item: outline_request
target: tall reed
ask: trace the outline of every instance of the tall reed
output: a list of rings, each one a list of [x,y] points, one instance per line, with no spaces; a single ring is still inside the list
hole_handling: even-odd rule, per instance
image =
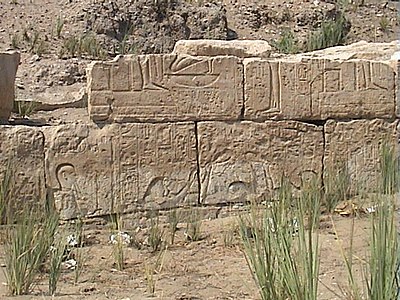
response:
[[[7,285],[11,294],[16,295],[26,294],[30,292],[34,285],[39,273],[39,269],[45,261],[54,240],[54,235],[58,226],[58,216],[54,213],[45,216],[41,216],[35,211],[28,208],[24,208],[14,226],[9,231],[7,241],[5,247],[5,264],[6,262],[5,274],[7,281]]]
[[[4,171],[1,177],[0,186],[0,223],[5,224],[12,223],[12,211],[11,211],[13,199],[14,187],[14,175],[13,162],[12,160],[8,160]]]
[[[54,296],[56,292],[59,279],[61,275],[61,267],[66,247],[66,238],[64,235],[60,235],[54,242],[50,249],[49,266],[49,294]]]
[[[380,173],[381,177],[380,192],[374,199],[376,211],[371,218],[370,256],[368,268],[367,288],[369,300],[381,300],[398,299],[399,287],[398,276],[400,257],[398,235],[396,223],[396,206],[399,183],[399,159],[394,146],[384,143],[382,147],[380,162]]]
[[[124,243],[122,230],[123,226],[123,221],[119,213],[110,216],[111,218],[111,236],[114,236],[114,240],[112,241],[113,249],[112,254],[114,258],[115,265],[118,270],[121,271],[124,269],[125,265],[125,258]]]
[[[254,279],[258,286],[260,295],[263,300],[282,300],[286,299],[307,300],[313,300],[317,299],[319,265],[319,247],[318,230],[321,196],[320,181],[313,180],[303,187],[303,191],[299,199],[292,198],[291,187],[287,180],[282,180],[282,186],[278,194],[278,199],[270,202],[266,208],[252,203],[249,215],[242,215],[239,219],[240,231],[246,259]]]
[[[374,208],[370,216],[371,223],[369,237],[369,251],[364,266],[364,280],[362,286],[357,285],[353,268],[353,262],[354,216],[352,221],[350,233],[350,248],[347,255],[343,255],[349,279],[349,293],[352,298],[358,300],[364,299],[375,300],[391,300],[398,299],[399,295],[399,277],[400,252],[396,220],[396,208],[399,184],[399,160],[396,148],[387,142],[384,142],[381,149],[380,159],[379,182],[376,192],[372,197],[372,207]]]

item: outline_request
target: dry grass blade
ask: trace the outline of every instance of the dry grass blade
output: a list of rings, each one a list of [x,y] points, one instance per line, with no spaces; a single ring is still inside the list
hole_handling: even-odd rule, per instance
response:
[[[349,195],[350,191],[350,177],[347,166],[343,163],[337,162],[334,167],[327,167],[324,173],[324,199],[323,203],[326,207],[329,213],[334,213],[333,212],[340,201],[346,200]]]
[[[256,207],[252,207],[249,215],[242,215],[239,219],[240,234],[243,244],[245,257],[254,279],[258,286],[260,295],[263,300],[274,300],[285,299],[285,296],[283,292],[283,283],[281,274],[277,268],[278,260],[275,237],[271,229],[271,223],[265,220],[269,219],[267,212]]]
[[[395,223],[395,212],[392,195],[387,197],[379,197],[376,200],[377,210],[372,216],[370,249],[369,274],[367,281],[368,295],[370,300],[386,300],[397,299],[399,285],[398,287],[397,276],[399,264],[399,256],[398,235]]]
[[[198,241],[202,239],[202,233],[201,231],[202,221],[200,213],[194,208],[192,207],[190,212],[189,213],[188,220],[186,224],[186,228],[185,235],[187,240],[190,241]]]
[[[124,269],[125,263],[124,242],[122,233],[123,223],[121,216],[118,214],[113,214],[115,215],[111,215],[112,228],[111,229],[111,234],[114,238],[112,241],[113,246],[112,255],[113,255],[116,268],[120,271]]]
[[[57,288],[57,284],[61,274],[61,265],[63,260],[66,247],[66,240],[65,236],[59,236],[57,240],[54,243],[50,250],[50,256],[49,261],[50,259],[49,270],[49,294],[53,296],[55,295]]]
[[[375,198],[375,203],[376,211],[372,215],[369,270],[369,275],[367,279],[368,297],[372,300],[382,300],[397,299],[399,295],[399,284],[397,279],[400,259],[400,251],[398,241],[398,234],[396,226],[396,209],[395,209],[399,184],[399,159],[396,153],[396,149],[385,142],[382,147],[381,160],[381,194]]]
[[[171,244],[174,244],[175,238],[176,233],[178,229],[178,225],[180,221],[181,218],[180,214],[177,209],[174,209],[170,211],[168,215],[168,222],[170,234],[170,240]]]
[[[349,242],[350,244],[346,254],[342,245],[340,243],[339,248],[346,268],[348,281],[348,288],[342,289],[342,294],[346,297],[350,297],[350,299],[359,300],[363,299],[360,287],[357,285],[353,265],[354,267],[353,261],[354,237],[355,223],[355,219],[356,213],[351,214],[351,224]],[[334,222],[332,216],[330,216],[331,221],[336,238],[337,236],[337,241],[341,241],[339,236]]]
[[[12,160],[8,160],[6,167],[1,179],[0,184],[0,224],[12,224],[12,207],[14,187],[14,183],[13,179],[14,175],[13,162]]]
[[[149,244],[152,252],[156,252],[162,248],[164,232],[163,228],[160,225],[158,216],[156,217],[153,216],[150,221],[151,222],[149,232]]]

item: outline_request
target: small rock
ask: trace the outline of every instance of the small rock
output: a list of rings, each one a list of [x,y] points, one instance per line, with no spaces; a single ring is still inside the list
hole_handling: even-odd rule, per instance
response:
[[[75,234],[71,234],[69,235],[68,235],[66,239],[67,239],[67,245],[71,247],[75,247],[79,245],[79,243],[78,239]]]
[[[33,55],[29,61],[29,63],[33,64],[33,63],[41,60],[40,56],[39,56],[35,54],[36,55]]]
[[[77,261],[74,259],[70,259],[66,261],[63,264],[64,267],[68,269],[73,270],[77,267]]]
[[[110,237],[110,243],[113,244],[117,244],[119,239],[123,244],[128,245],[130,244],[132,240],[131,236],[127,233],[125,232],[121,232],[121,231],[115,234],[112,234]]]

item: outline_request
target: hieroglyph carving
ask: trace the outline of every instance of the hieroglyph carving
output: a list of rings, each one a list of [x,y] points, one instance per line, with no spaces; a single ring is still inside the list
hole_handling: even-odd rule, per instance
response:
[[[38,205],[44,205],[45,199],[44,153],[44,138],[42,132],[36,128],[32,128],[23,126],[0,126],[0,183],[6,175],[10,177],[14,197],[13,201],[18,202],[17,207],[24,207],[20,204]]]
[[[282,177],[289,179],[294,191],[299,190],[305,180],[308,180],[315,175],[321,174],[322,168],[323,142],[322,127],[293,121],[268,121],[264,123],[245,122],[230,124],[218,122],[202,122],[198,123],[200,176],[201,186],[201,202],[207,204],[264,200],[272,197],[280,186]]]
[[[355,120],[347,122],[340,122],[329,120],[325,126],[325,136],[326,142],[325,146],[324,163],[325,169],[331,169],[335,166],[342,165],[347,168],[350,178],[351,190],[355,192],[372,190],[376,190],[379,180],[382,145],[386,143],[390,146],[398,146],[398,130],[397,132],[398,121],[389,121],[376,119],[374,120]]]
[[[208,119],[226,120],[239,118],[243,104],[243,84],[242,79],[243,67],[238,58],[226,56],[220,57],[201,57],[169,55],[148,55],[117,57],[113,62],[93,62],[88,69],[89,111],[91,118],[96,121],[174,121]]]
[[[381,62],[357,60],[341,61],[321,59],[304,59],[300,61],[278,60],[263,60],[245,59],[245,117],[251,119],[272,119],[323,120],[329,118],[369,118],[374,117],[393,118],[395,114],[395,72],[389,65]]]
[[[92,216],[97,215],[102,215],[114,212],[127,212],[139,209],[169,208],[183,205],[196,204],[198,200],[198,182],[196,170],[196,146],[194,128],[194,124],[188,123],[175,123],[173,124],[130,124],[122,125],[114,124],[100,128],[90,125],[70,125],[60,126],[45,131],[47,148],[46,155],[46,161],[48,176],[48,184],[53,188],[56,206],[65,220],[80,215]]]

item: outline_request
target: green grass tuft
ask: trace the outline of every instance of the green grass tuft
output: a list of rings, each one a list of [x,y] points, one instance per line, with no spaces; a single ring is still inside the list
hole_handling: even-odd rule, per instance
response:
[[[279,52],[287,54],[293,54],[298,52],[299,50],[298,42],[295,37],[293,32],[291,30],[287,29],[281,33],[279,40],[272,41],[272,46],[276,48]]]
[[[279,192],[278,200],[271,201],[268,207],[263,207],[253,204],[248,215],[243,215],[239,218],[240,232],[244,248],[245,256],[254,279],[258,286],[260,295],[263,300],[282,300],[286,299],[307,300],[313,300],[317,299],[319,265],[319,251],[318,228],[320,210],[321,194],[319,180],[312,181],[306,185],[300,199],[296,200],[292,198],[290,187],[285,179]]]
[[[5,247],[5,260],[6,264],[5,273],[9,290],[12,295],[17,295],[28,294],[31,290],[36,282],[40,267],[44,263],[54,239],[54,235],[58,226],[58,217],[55,213],[51,213],[45,216],[40,215],[31,209],[25,208],[18,219],[16,223],[9,231],[7,241]]]
[[[339,14],[335,20],[323,22],[320,29],[311,33],[307,41],[307,51],[312,51],[340,45],[342,45],[345,41],[349,30],[347,21],[343,14]]]

